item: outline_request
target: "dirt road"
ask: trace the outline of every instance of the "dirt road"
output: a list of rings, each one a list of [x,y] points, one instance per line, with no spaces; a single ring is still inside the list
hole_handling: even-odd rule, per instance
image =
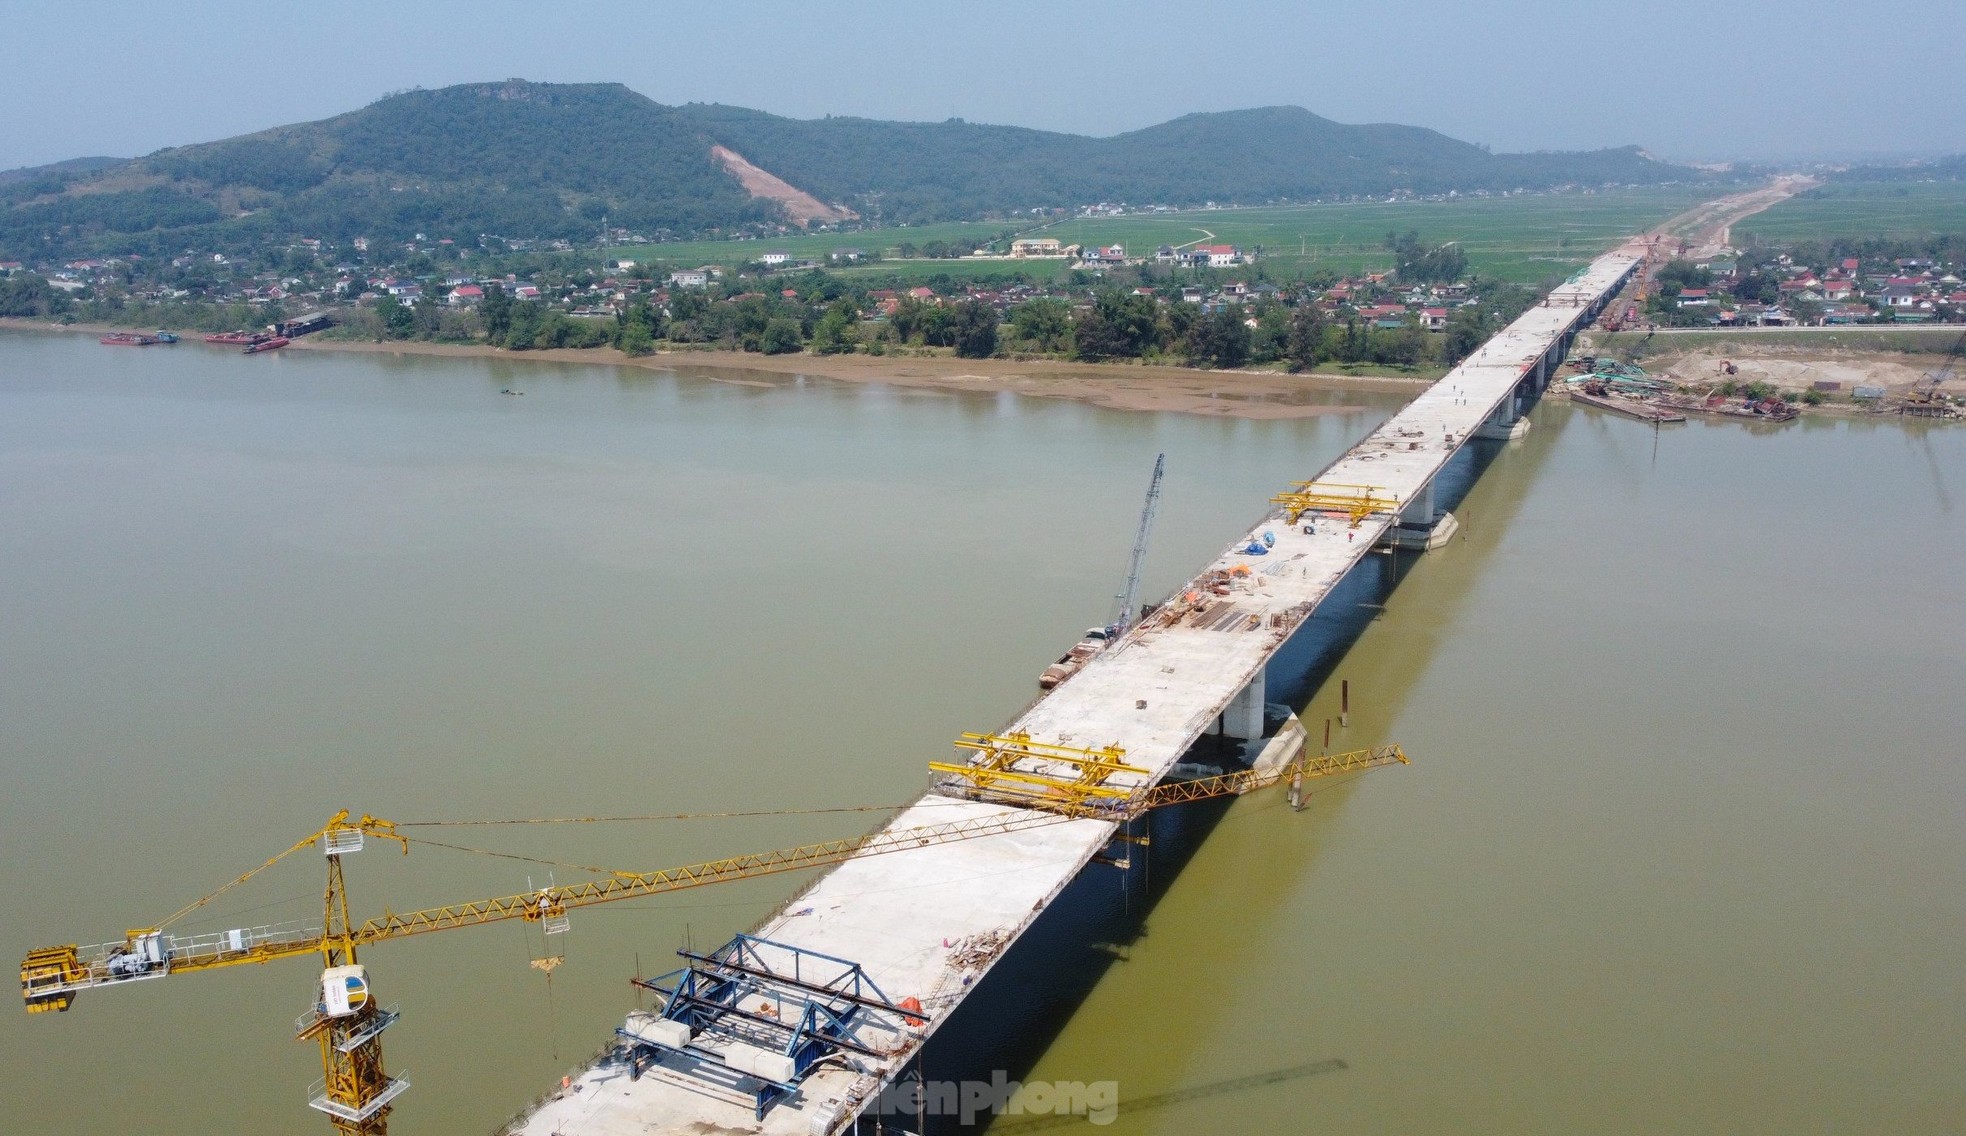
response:
[[[1688,245],[1686,256],[1696,259],[1716,255],[1729,244],[1733,224],[1817,184],[1816,180],[1802,175],[1782,175],[1766,186],[1704,203],[1663,223],[1651,232],[1635,240],[1640,243],[1665,242],[1665,250],[1676,250],[1682,240]]]

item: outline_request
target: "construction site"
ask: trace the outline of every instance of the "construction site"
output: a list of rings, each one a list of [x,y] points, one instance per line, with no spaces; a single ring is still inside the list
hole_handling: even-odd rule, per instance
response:
[[[342,1134],[381,1134],[410,1079],[383,1061],[384,1039],[405,1011],[375,993],[370,948],[401,938],[500,923],[532,924],[549,946],[532,964],[550,974],[558,959],[549,945],[579,908],[819,867],[823,873],[753,929],[710,948],[680,950],[674,969],[634,984],[654,1005],[624,1016],[598,1055],[505,1129],[526,1136],[626,1136],[631,1133],[945,1131],[959,1124],[922,1091],[896,1096],[930,1062],[942,1076],[983,1065],[1022,1004],[1075,977],[1051,973],[1028,939],[1087,933],[1083,889],[1138,886],[1129,870],[1142,847],[1192,848],[1229,800],[1259,790],[1301,796],[1307,782],[1408,762],[1391,739],[1337,751],[1290,710],[1331,676],[1356,625],[1333,596],[1386,596],[1413,559],[1453,539],[1459,523],[1450,509],[1499,447],[1529,429],[1524,414],[1557,377],[1571,344],[1642,270],[1646,249],[1626,246],[1591,263],[1329,465],[1277,487],[1258,520],[1172,593],[1147,604],[1137,592],[1164,471],[1154,466],[1115,613],[1044,673],[1040,695],[1007,723],[956,735],[951,754],[925,762],[931,785],[919,799],[868,834],[651,871],[614,871],[498,897],[363,919],[342,872],[348,859],[408,850],[424,837],[413,826],[342,812],[274,858],[164,919],[98,946],[58,945],[33,950],[22,963],[22,992],[29,1013],[68,1012],[82,994],[199,972],[306,957],[321,966],[292,1034],[319,1050],[322,1074],[304,1101]],[[279,863],[319,855],[326,869],[320,920],[302,925],[178,933],[172,925]]]

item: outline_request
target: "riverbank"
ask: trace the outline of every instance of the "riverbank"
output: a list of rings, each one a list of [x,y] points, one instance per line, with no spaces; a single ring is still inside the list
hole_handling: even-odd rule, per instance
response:
[[[770,385],[798,376],[926,390],[978,393],[1008,392],[1035,397],[1069,399],[1118,410],[1170,412],[1253,419],[1303,418],[1351,411],[1350,407],[1330,403],[1333,391],[1413,394],[1434,380],[1429,377],[1358,376],[1329,373],[1290,374],[1273,371],[1218,371],[1124,363],[1090,364],[1055,360],[961,359],[946,356],[768,355],[727,351],[672,351],[634,358],[612,348],[507,351],[479,344],[338,341],[308,338],[285,349],[611,365],[662,371],[686,369],[716,381]],[[121,328],[0,318],[0,328],[99,335]],[[203,350],[203,343],[183,345]]]
[[[1649,374],[1696,393],[1732,384],[1739,389],[1758,383],[1787,396],[1804,413],[1871,414],[1880,406],[1890,409],[1913,392],[1930,386],[1930,377],[1944,370],[1947,354],[1959,338],[1958,329],[1810,329],[1811,335],[1790,330],[1759,333],[1719,332],[1651,336],[1594,332],[1578,340],[1576,354],[1602,354],[1637,363]],[[1966,375],[1956,371],[1936,388],[1953,399],[1966,399]],[[1859,387],[1882,389],[1883,398],[1858,402],[1852,397]],[[1802,403],[1803,396],[1812,394],[1821,401],[1816,406]]]

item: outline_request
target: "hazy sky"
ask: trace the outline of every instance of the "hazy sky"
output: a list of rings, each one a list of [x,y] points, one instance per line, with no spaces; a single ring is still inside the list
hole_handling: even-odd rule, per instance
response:
[[[1966,100],[1959,91],[1966,2],[1952,0],[1876,11],[1844,1],[1514,0],[1384,3],[1043,2],[664,3],[353,0],[306,4],[110,0],[67,4],[0,0],[0,169],[85,155],[130,156],[356,109],[390,90],[515,77],[546,81],[618,81],[661,102],[716,101],[809,118],[829,113],[924,120],[952,117],[1106,135],[1196,111],[1294,103],[1339,121],[1414,123],[1504,151],[1636,144],[1674,159],[1830,157],[1966,151]]]

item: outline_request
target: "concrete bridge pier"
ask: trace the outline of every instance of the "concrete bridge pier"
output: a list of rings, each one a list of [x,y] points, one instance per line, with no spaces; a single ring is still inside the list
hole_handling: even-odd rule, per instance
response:
[[[1252,679],[1229,703],[1220,717],[1222,732],[1226,736],[1247,741],[1259,740],[1263,737],[1266,694],[1265,670],[1259,668]]]
[[[1434,483],[1430,480],[1420,491],[1414,494],[1402,508],[1395,524],[1386,530],[1379,543],[1380,547],[1427,550],[1437,548],[1447,543],[1458,530],[1458,521],[1451,513],[1436,511]]]
[[[1522,416],[1519,404],[1519,386],[1503,398],[1485,422],[1474,431],[1473,437],[1495,440],[1509,440],[1523,437],[1529,429],[1529,422]]]

